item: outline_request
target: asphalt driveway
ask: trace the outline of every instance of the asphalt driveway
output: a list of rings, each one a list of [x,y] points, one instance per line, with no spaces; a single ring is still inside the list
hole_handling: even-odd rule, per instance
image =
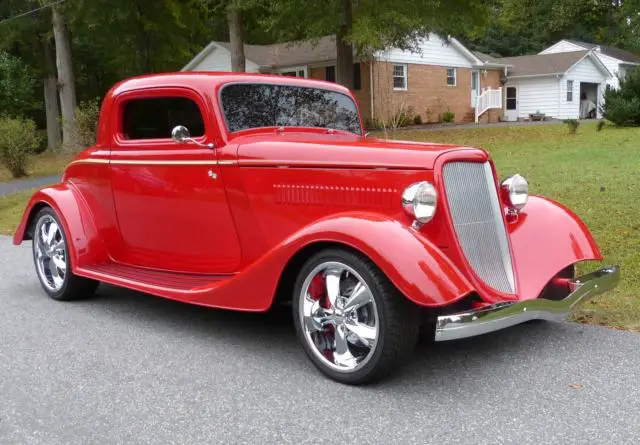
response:
[[[242,314],[197,308],[103,285],[94,299],[71,303],[58,303],[46,298],[32,269],[30,243],[14,248],[7,237],[0,238],[0,444],[274,444],[340,443],[345,444],[617,444],[638,443],[640,436],[640,335],[574,324],[532,323],[483,337],[419,348],[410,364],[393,379],[373,386],[355,388],[332,383],[314,370],[297,344],[291,323],[282,315]]]
[[[60,180],[60,176],[49,176],[47,177],[43,177],[31,179],[27,179],[15,180],[8,183],[0,183],[0,196],[4,196],[33,188],[45,186],[46,185],[58,183]]]

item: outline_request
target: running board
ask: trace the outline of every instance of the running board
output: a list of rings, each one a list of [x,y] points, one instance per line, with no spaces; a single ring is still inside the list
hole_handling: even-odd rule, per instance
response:
[[[108,263],[84,266],[75,271],[77,275],[116,285],[132,288],[146,292],[158,294],[158,290],[163,290],[177,292],[192,292],[203,288],[216,286],[231,278],[234,275],[189,274],[156,270],[110,262]]]

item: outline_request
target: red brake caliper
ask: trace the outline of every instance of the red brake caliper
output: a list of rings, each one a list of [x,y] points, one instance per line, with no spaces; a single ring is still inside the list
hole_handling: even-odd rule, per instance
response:
[[[321,274],[317,274],[312,280],[309,287],[309,294],[313,300],[317,300],[322,308],[327,309],[331,306],[329,301],[327,292],[326,291],[324,278]],[[333,342],[334,330],[333,326],[331,325],[326,327],[324,332],[320,333],[320,336],[324,342],[324,347],[323,354],[328,360],[333,361],[333,351],[332,346]]]

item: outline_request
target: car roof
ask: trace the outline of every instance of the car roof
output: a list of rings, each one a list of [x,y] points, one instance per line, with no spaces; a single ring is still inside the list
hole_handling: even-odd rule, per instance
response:
[[[109,95],[115,96],[128,91],[137,90],[145,88],[176,87],[188,87],[202,92],[207,91],[213,91],[222,84],[243,82],[248,83],[266,83],[328,89],[350,95],[348,88],[334,83],[318,80],[270,74],[242,73],[216,72],[177,72],[175,73],[168,73],[145,75],[135,77],[121,81],[112,88]]]

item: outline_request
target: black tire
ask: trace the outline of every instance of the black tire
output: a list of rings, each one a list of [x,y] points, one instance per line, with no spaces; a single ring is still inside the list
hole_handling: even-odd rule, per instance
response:
[[[334,248],[321,251],[309,258],[301,269],[295,284],[292,308],[295,328],[307,356],[320,371],[335,381],[345,384],[356,385],[374,382],[398,368],[414,349],[418,338],[419,328],[419,309],[402,295],[376,265],[363,255],[346,250]],[[300,309],[304,297],[302,293],[305,280],[318,266],[327,262],[338,262],[346,265],[356,271],[364,281],[372,294],[377,312],[378,333],[375,344],[370,350],[371,356],[361,368],[346,372],[334,369],[317,356],[305,335]]]
[[[418,341],[421,346],[429,346],[434,345],[435,341],[436,321],[426,321],[421,324],[420,328],[419,337]]]
[[[72,271],[70,261],[68,238],[61,223],[54,210],[49,207],[44,207],[36,215],[33,226],[33,246],[32,250],[36,273],[45,292],[53,299],[59,301],[69,301],[81,299],[89,297],[93,294],[100,282],[75,275]],[[61,286],[53,286],[45,281],[39,270],[37,255],[38,232],[42,224],[53,219],[59,228],[60,234],[64,242],[64,261],[66,268]]]

